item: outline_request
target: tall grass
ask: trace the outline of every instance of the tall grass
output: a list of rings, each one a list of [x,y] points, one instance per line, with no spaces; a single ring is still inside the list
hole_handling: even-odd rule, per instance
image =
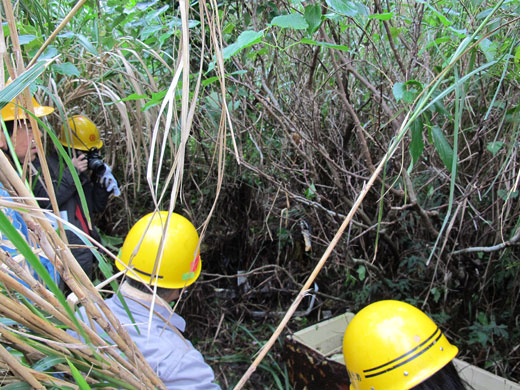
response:
[[[3,213],[0,222],[2,231],[42,280],[36,280],[29,269],[21,266],[9,255],[2,253],[0,260],[3,266],[0,276],[2,288],[2,344],[0,356],[9,369],[3,377],[3,384],[26,382],[33,388],[70,387],[84,389],[97,384],[117,388],[164,388],[163,384],[147,363],[126,332],[104,303],[102,297],[73,257],[65,239],[64,228],[79,230],[59,218],[59,212],[45,160],[44,139],[48,150],[56,147],[73,174],[84,210],[89,215],[81,184],[66,150],[58,143],[57,132],[68,116],[78,113],[89,115],[101,129],[107,152],[106,160],[117,167],[116,172],[122,176],[123,201],[130,217],[124,221],[123,231],[146,210],[174,210],[183,179],[185,153],[194,115],[202,71],[191,88],[189,16],[193,11],[187,2],[180,1],[178,12],[181,23],[177,31],[179,39],[166,59],[143,42],[123,37],[117,46],[106,52],[89,45],[88,38],[83,36],[80,47],[73,45],[53,58],[53,68],[48,60],[38,61],[56,48],[56,39],[80,14],[85,2],[80,0],[71,10],[60,8],[64,15],[60,23],[56,23],[51,12],[43,15],[37,2],[27,2],[22,9],[12,10],[10,1],[6,0],[3,4],[4,15],[10,27],[0,68],[9,70],[12,83],[0,91],[0,101],[6,103],[19,96],[20,109],[31,111],[29,87],[38,78],[45,80],[36,99],[56,107],[56,114],[45,123],[30,114],[30,119],[54,212],[52,219],[58,221],[60,228],[56,232],[49,222],[49,212],[40,209],[30,191],[31,173],[26,164],[20,165],[15,155],[10,156],[18,168],[18,173],[5,155],[1,153],[0,180],[13,197],[1,200],[1,205],[19,211],[30,227],[37,244],[26,242]],[[25,66],[26,55],[20,44],[16,10],[21,18],[46,17],[49,24],[55,24],[55,28]],[[43,254],[51,260],[67,286],[86,309],[88,317],[82,321],[76,317],[73,307],[39,262],[38,253]],[[110,263],[116,256],[100,243],[85,236],[85,244],[91,247],[100,261],[104,277],[112,278],[111,267],[106,265],[105,255]],[[199,2],[201,23],[212,28],[212,48],[220,47],[213,6]],[[142,55],[159,60],[163,68],[160,73],[172,80],[165,94],[160,94],[166,80],[157,80],[147,67],[149,60]],[[108,342],[92,329],[94,321],[104,330],[112,343]],[[144,194],[148,193],[153,203],[136,208]],[[146,161],[147,192],[141,183],[143,165]],[[226,137],[226,122],[222,122],[220,139]],[[46,137],[42,139],[37,129],[43,129]],[[67,328],[81,337],[67,333]],[[221,56],[216,48],[216,59]]]

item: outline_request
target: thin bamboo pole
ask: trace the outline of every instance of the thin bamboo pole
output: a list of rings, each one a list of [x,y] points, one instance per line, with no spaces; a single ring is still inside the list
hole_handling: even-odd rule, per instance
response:
[[[291,318],[305,295],[310,288],[315,279],[323,267],[343,234],[344,231],[354,216],[369,190],[371,189],[378,176],[382,170],[387,160],[392,156],[396,149],[395,147],[391,147],[382,159],[368,181],[363,188],[348,214],[339,228],[313,271],[301,289],[299,293],[269,340],[262,348],[257,357],[234,388],[234,390],[241,390],[249,378],[272,347]],[[404,128],[405,121],[401,127]]]
[[[59,33],[68,23],[81,8],[85,4],[87,0],[80,0],[72,9],[66,17],[62,21],[49,37],[47,39],[29,63],[27,67],[32,66],[47,47],[56,37]]]

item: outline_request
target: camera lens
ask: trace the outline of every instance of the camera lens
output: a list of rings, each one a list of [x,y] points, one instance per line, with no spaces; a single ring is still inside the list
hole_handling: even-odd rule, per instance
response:
[[[99,159],[89,159],[88,163],[88,167],[91,171],[92,170],[95,175],[100,176],[104,173],[106,168],[105,167],[103,162]]]

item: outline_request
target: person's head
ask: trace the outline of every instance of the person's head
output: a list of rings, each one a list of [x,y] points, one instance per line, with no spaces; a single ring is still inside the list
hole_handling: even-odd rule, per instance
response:
[[[169,212],[162,211],[145,215],[131,228],[124,241],[116,266],[120,271],[127,270],[127,277],[135,281],[152,286],[156,284],[158,288],[169,290],[181,289],[190,285],[196,281],[200,274],[201,268],[198,233],[192,223],[184,217],[172,212],[166,231],[166,224]],[[158,256],[162,238],[164,237],[162,256]]]
[[[421,389],[463,389],[462,384],[451,362],[458,352],[457,347],[449,343],[439,328],[425,313],[411,305],[399,301],[387,300],[370,304],[359,312],[348,325],[343,338],[343,352],[352,390],[368,390],[393,389],[398,390]],[[438,387],[439,383],[451,383],[453,387]]]
[[[23,162],[26,157],[32,162],[36,156],[37,150],[34,141],[34,134],[29,119],[29,114],[19,105],[20,99],[14,99],[5,106],[0,112],[1,117],[5,124],[8,133],[13,145],[15,153],[19,161]],[[43,117],[53,112],[54,108],[46,106],[42,106],[32,97],[35,117]],[[0,148],[6,152],[8,147],[5,137],[0,138]]]
[[[75,115],[67,119],[68,126],[62,126],[61,132],[59,138],[60,142],[63,146],[87,152],[93,149],[100,149],[103,145],[97,126],[88,118],[83,115]]]

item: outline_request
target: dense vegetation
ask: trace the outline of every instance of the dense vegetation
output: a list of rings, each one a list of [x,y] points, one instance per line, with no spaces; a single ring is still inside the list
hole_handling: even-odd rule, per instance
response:
[[[312,286],[313,299],[305,298],[288,328],[289,332],[382,298],[403,299],[429,312],[460,348],[462,359],[505,377],[520,381],[520,278],[518,242],[520,237],[519,162],[520,1],[340,1],[202,1],[189,5],[189,24],[182,25],[184,2],[107,0],[85,3],[38,57],[37,65],[51,59],[39,72],[34,90],[40,102],[56,106],[45,133],[59,130],[65,116],[83,112],[101,128],[105,142],[104,155],[122,187],[122,197],[112,198],[107,213],[95,219],[103,235],[103,245],[116,254],[126,232],[139,217],[156,207],[166,209],[175,200],[175,209],[205,228],[202,250],[203,275],[178,309],[189,323],[188,335],[213,365],[222,388],[233,388],[264,341],[269,338],[362,193],[367,193]],[[12,20],[3,1],[3,18],[15,22],[26,66],[74,6],[69,2],[48,0],[15,2]],[[278,342],[250,380],[251,388],[287,388],[287,373]],[[13,31],[3,24],[8,53],[14,54]],[[52,136],[46,135],[46,148],[52,147]],[[186,108],[193,103],[193,122]]]

